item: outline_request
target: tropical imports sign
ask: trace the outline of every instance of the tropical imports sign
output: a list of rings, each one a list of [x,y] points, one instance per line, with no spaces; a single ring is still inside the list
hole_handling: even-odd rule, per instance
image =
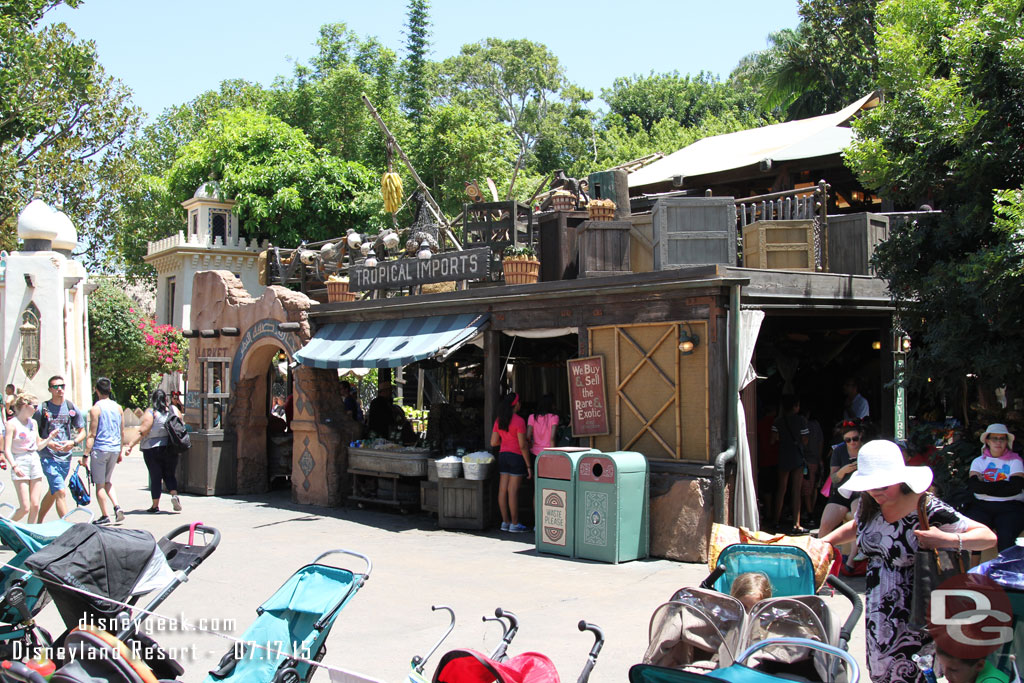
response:
[[[401,259],[379,263],[375,267],[355,266],[349,272],[350,281],[349,286],[350,291],[363,291],[381,289],[392,289],[440,282],[487,278],[489,273],[491,251],[489,247],[460,251],[446,252],[434,255],[429,259]]]
[[[567,360],[571,409],[572,430],[575,437],[605,435],[609,433],[609,424],[605,389],[603,355]]]

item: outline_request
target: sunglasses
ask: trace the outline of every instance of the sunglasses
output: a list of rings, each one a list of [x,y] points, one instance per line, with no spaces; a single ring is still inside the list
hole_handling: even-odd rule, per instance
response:
[[[991,435],[988,438],[989,441],[995,441],[999,442],[1008,441],[1008,437],[1004,435],[999,436]]]
[[[49,389],[54,390],[63,389],[65,388],[65,384],[56,384],[54,385],[50,385]]]
[[[844,437],[844,442],[849,443],[851,443],[860,442],[861,438],[862,437],[856,436],[852,437]]]

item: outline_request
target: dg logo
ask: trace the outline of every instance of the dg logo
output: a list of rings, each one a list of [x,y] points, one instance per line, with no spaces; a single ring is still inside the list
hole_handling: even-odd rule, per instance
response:
[[[1013,615],[1010,601],[1004,590],[990,578],[976,574],[961,574],[950,578],[931,594],[928,631],[942,651],[961,659],[979,659],[987,657],[1013,638]]]

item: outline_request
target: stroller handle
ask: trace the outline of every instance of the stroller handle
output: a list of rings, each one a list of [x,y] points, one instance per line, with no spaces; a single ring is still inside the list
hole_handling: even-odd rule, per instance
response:
[[[61,520],[70,522],[72,517],[77,514],[87,516],[85,522],[90,522],[95,518],[95,513],[89,508],[81,506],[76,506],[76,507],[68,511],[65,515],[61,517]]]
[[[856,624],[860,619],[863,613],[863,604],[858,594],[842,580],[835,576],[829,575],[825,582],[839,592],[851,602],[852,608],[851,612],[847,619],[841,627],[839,636],[841,644],[849,642]]]
[[[202,549],[198,557],[194,562],[190,569],[194,569],[211,554],[215,551],[221,539],[221,534],[216,528],[207,526],[201,522],[181,525],[166,534],[161,540],[167,542],[175,543],[174,539],[186,533],[190,534],[187,540],[188,545]],[[194,537],[196,532],[204,534],[212,534],[213,538],[202,546],[194,546]]]
[[[507,649],[518,632],[519,626],[519,618],[513,613],[500,607],[495,609],[494,618],[483,617],[483,621],[499,621],[503,630],[503,635],[501,640],[490,656],[491,659],[498,661],[505,661]],[[506,629],[505,620],[509,621]]]
[[[450,622],[446,631],[424,656],[415,655],[411,663],[416,672],[422,674],[427,661],[448,637],[454,629],[456,619],[454,611],[450,606],[442,605],[435,605],[431,607],[432,611],[444,610],[448,612],[450,617]]]
[[[716,567],[700,584],[700,588],[705,589],[713,589],[715,584],[720,577],[726,573],[727,569],[725,565],[721,564]]]
[[[736,658],[735,663],[742,664],[754,654],[765,648],[780,645],[796,645],[828,654],[837,657],[845,664],[850,675],[847,683],[858,683],[860,675],[860,669],[855,659],[845,650],[814,640],[803,638],[770,638],[758,642],[752,645],[744,651]]]
[[[595,641],[589,653],[588,658],[577,680],[577,683],[587,683],[591,673],[596,663],[597,658],[603,646],[605,638],[602,628],[582,620],[578,622],[578,629],[582,632],[589,631],[595,635]]]
[[[313,560],[313,564],[319,564],[323,558],[327,557],[334,554],[343,554],[358,558],[364,562],[366,566],[361,583],[365,582],[370,576],[372,569],[372,562],[368,556],[358,552],[345,549],[334,549],[323,552]]]
[[[39,673],[21,662],[4,660],[0,665],[0,676],[3,680],[10,681],[15,681],[19,683],[46,683],[47,679]]]

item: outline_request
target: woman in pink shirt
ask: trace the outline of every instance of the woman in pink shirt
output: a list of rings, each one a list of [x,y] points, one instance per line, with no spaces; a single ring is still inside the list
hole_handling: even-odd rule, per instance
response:
[[[526,424],[522,417],[517,414],[519,407],[519,396],[512,392],[503,398],[498,407],[498,417],[494,424],[491,440],[491,447],[499,446],[498,468],[499,472],[499,486],[498,499],[502,520],[501,530],[516,533],[526,532],[530,529],[518,522],[518,493],[523,477],[528,479],[532,476],[526,434]]]
[[[530,452],[537,457],[543,450],[554,446],[554,440],[555,430],[559,423],[558,415],[554,411],[553,405],[554,401],[553,397],[550,393],[543,395],[540,399],[536,410],[529,418],[527,424],[527,439],[530,444]]]

